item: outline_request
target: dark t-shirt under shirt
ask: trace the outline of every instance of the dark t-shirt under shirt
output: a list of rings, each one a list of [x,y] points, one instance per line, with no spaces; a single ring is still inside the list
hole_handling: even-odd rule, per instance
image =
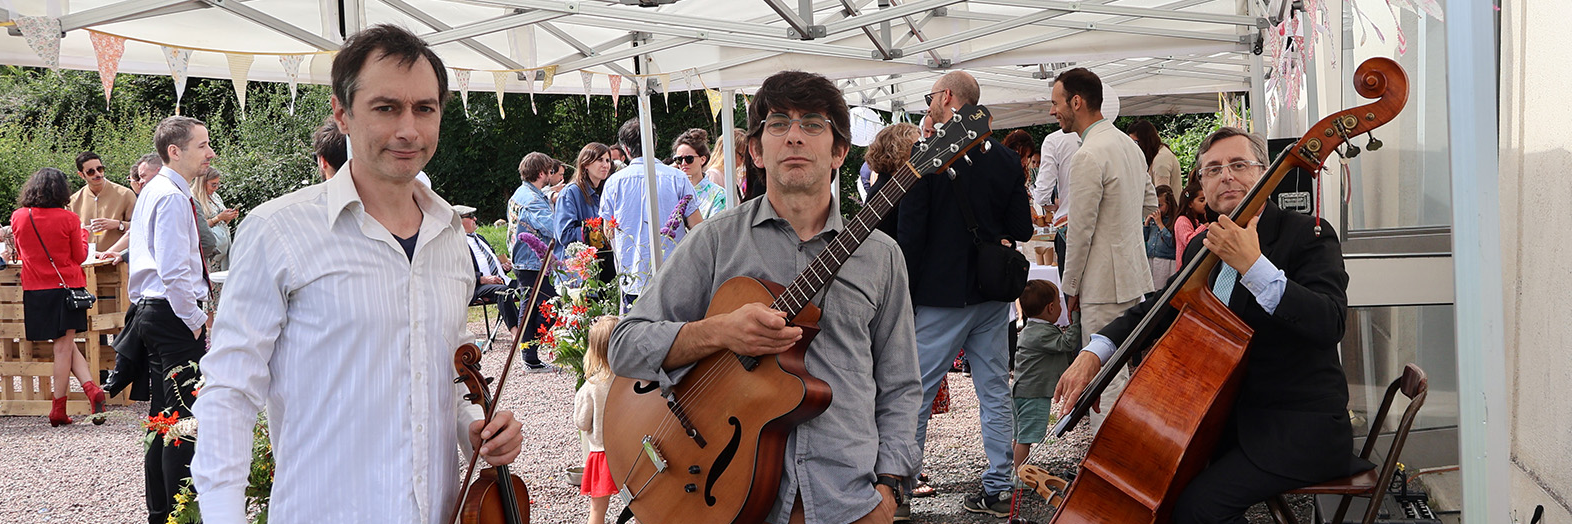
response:
[[[407,258],[412,262],[414,252],[418,238],[418,233],[406,239],[393,235],[400,244],[406,253]]]

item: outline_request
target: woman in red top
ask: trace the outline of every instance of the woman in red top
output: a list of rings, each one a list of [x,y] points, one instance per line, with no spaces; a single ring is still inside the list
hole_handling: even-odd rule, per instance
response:
[[[53,406],[48,418],[52,427],[72,423],[65,411],[70,375],[76,376],[92,405],[93,413],[103,412],[106,395],[91,379],[86,360],[74,342],[75,333],[88,330],[87,311],[70,309],[66,304],[68,288],[85,287],[85,277],[81,265],[87,256],[87,236],[78,216],[65,208],[70,198],[68,179],[62,171],[54,168],[44,168],[33,174],[23,186],[17,209],[11,219],[14,237],[20,253],[26,338],[31,341],[53,341],[54,356],[53,379]]]

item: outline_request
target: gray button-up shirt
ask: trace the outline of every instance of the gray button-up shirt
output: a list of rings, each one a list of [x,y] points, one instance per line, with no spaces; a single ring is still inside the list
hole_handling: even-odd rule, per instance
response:
[[[821,331],[807,347],[806,370],[832,387],[833,401],[824,413],[798,426],[787,440],[783,478],[770,522],[786,523],[799,490],[808,523],[845,524],[870,513],[882,499],[873,486],[877,474],[912,475],[922,460],[914,436],[922,395],[905,262],[894,240],[875,230],[814,302],[822,308]],[[727,279],[744,275],[788,285],[843,228],[841,217],[832,211],[823,232],[804,242],[765,198],[757,198],[703,222],[684,240],[613,334],[609,354],[611,368],[619,376],[671,384],[692,366],[665,372],[660,366],[685,322],[703,319],[714,294]]]

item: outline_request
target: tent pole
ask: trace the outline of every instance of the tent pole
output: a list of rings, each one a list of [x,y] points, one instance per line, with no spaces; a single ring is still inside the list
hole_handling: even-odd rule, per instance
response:
[[[664,223],[666,216],[658,210],[659,199],[655,164],[659,161],[655,151],[653,121],[650,106],[650,98],[647,87],[640,86],[638,98],[641,146],[644,163],[644,175],[647,183],[645,198],[647,206],[646,215],[646,226],[649,236],[651,259],[650,274],[645,276],[644,282],[649,282],[658,271],[663,262],[662,237],[659,232],[660,224]]]
[[[735,142],[733,130],[735,126],[735,100],[736,92],[732,90],[723,91],[722,122],[720,132],[723,143],[723,160],[722,171],[725,178],[724,185],[726,192],[725,208],[730,209],[738,205],[740,199],[736,190],[736,179],[735,174],[739,166],[735,166],[735,160],[739,151],[739,144]]]

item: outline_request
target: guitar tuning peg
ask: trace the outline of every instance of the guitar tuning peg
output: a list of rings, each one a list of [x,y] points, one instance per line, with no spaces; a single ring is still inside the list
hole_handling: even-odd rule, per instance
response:
[[[954,168],[946,168],[945,173],[952,181],[957,175],[957,174]]]
[[[984,153],[990,152],[991,148],[991,142],[986,142],[986,141],[982,143],[981,148]]]
[[[962,156],[962,158],[968,165],[972,165],[974,161],[968,156],[970,155],[966,155]]]
[[[1376,151],[1383,147],[1383,143],[1371,134],[1370,133],[1369,138],[1366,148],[1369,151]]]

